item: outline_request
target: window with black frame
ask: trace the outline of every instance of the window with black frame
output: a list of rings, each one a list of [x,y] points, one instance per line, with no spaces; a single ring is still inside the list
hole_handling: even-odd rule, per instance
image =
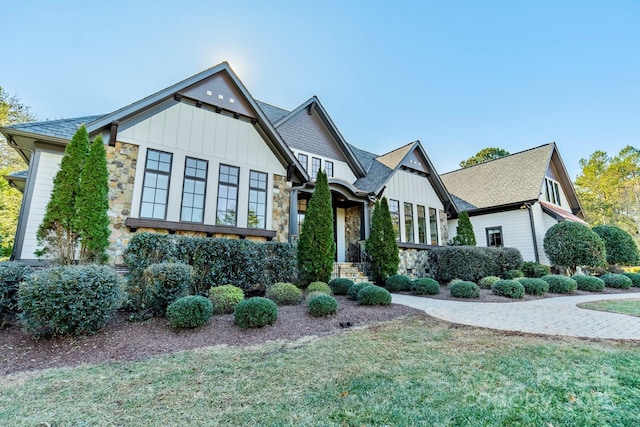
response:
[[[166,219],[167,204],[169,188],[172,160],[172,154],[160,151],[148,149],[146,158],[142,193],[140,209],[140,218],[162,219]]]
[[[487,244],[488,247],[503,247],[503,243],[502,226],[497,227],[492,227],[486,228]]]

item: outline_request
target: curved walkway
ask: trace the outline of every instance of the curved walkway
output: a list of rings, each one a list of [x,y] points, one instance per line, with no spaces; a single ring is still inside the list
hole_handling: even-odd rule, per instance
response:
[[[620,339],[640,340],[640,317],[577,308],[577,304],[584,302],[612,299],[640,298],[640,293],[624,294],[585,295],[548,298],[523,302],[497,303],[463,302],[411,296],[407,295],[393,294],[393,302],[423,310],[429,315],[450,322],[493,329],[551,335],[559,335],[589,338]]]

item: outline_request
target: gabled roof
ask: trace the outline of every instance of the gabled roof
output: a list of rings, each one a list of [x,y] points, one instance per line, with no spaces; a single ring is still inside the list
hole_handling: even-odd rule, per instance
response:
[[[288,110],[286,110],[261,101],[256,100],[257,103],[263,111],[272,124],[276,123],[284,117],[288,115],[291,112]]]
[[[90,123],[105,115],[93,115],[74,118],[46,121],[22,123],[2,128],[4,130],[9,130],[58,138],[66,140],[70,140],[77,130],[80,125]]]

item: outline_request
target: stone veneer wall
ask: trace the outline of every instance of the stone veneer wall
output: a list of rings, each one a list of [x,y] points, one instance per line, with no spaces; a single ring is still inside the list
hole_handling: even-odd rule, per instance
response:
[[[358,243],[360,241],[361,223],[360,206],[354,206],[345,209],[345,228],[346,260],[349,262],[360,262],[359,257],[359,251],[360,251]]]
[[[274,175],[273,184],[273,199],[272,222],[272,226],[276,233],[274,241],[283,242],[289,242],[289,214],[290,210],[291,182],[288,182],[285,176]]]
[[[429,250],[405,249],[400,249],[400,263],[398,271],[398,274],[406,275],[412,278],[420,278],[431,277],[430,271],[431,269],[429,258]]]
[[[446,246],[448,243],[449,238],[448,235],[448,226],[447,213],[443,210],[439,210],[441,240],[439,244],[442,246]]]

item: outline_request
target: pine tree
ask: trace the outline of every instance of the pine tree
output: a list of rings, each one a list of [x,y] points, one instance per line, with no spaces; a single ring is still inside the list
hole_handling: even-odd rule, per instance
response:
[[[80,177],[81,187],[76,201],[78,216],[77,229],[80,240],[80,263],[105,261],[105,250],[108,246],[110,233],[109,226],[109,220],[107,212],[109,207],[108,196],[108,174],[105,149],[102,138],[99,134],[90,145],[88,155]]]
[[[80,177],[87,156],[89,141],[87,130],[84,125],[79,128],[66,148],[65,153],[61,161],[60,168],[55,176],[50,201],[48,202],[44,218],[37,232],[38,242],[45,247],[38,255],[48,254],[53,257],[53,261],[65,265],[75,264],[78,238],[77,225],[78,219],[76,201],[80,188]]]
[[[331,195],[326,174],[321,170],[317,174],[315,190],[310,200],[300,235],[297,251],[298,265],[302,283],[307,284],[316,281],[328,282],[333,268],[336,247],[334,239],[333,212]]]
[[[475,236],[471,222],[467,211],[462,211],[459,215],[458,220],[458,224],[456,228],[456,235],[451,242],[455,245],[461,245],[476,246],[476,241]]]
[[[373,210],[370,236],[365,243],[365,250],[369,259],[372,278],[377,284],[383,284],[388,276],[396,274],[400,262],[395,230],[394,229],[388,205],[387,199],[383,198],[381,201],[377,201]]]

